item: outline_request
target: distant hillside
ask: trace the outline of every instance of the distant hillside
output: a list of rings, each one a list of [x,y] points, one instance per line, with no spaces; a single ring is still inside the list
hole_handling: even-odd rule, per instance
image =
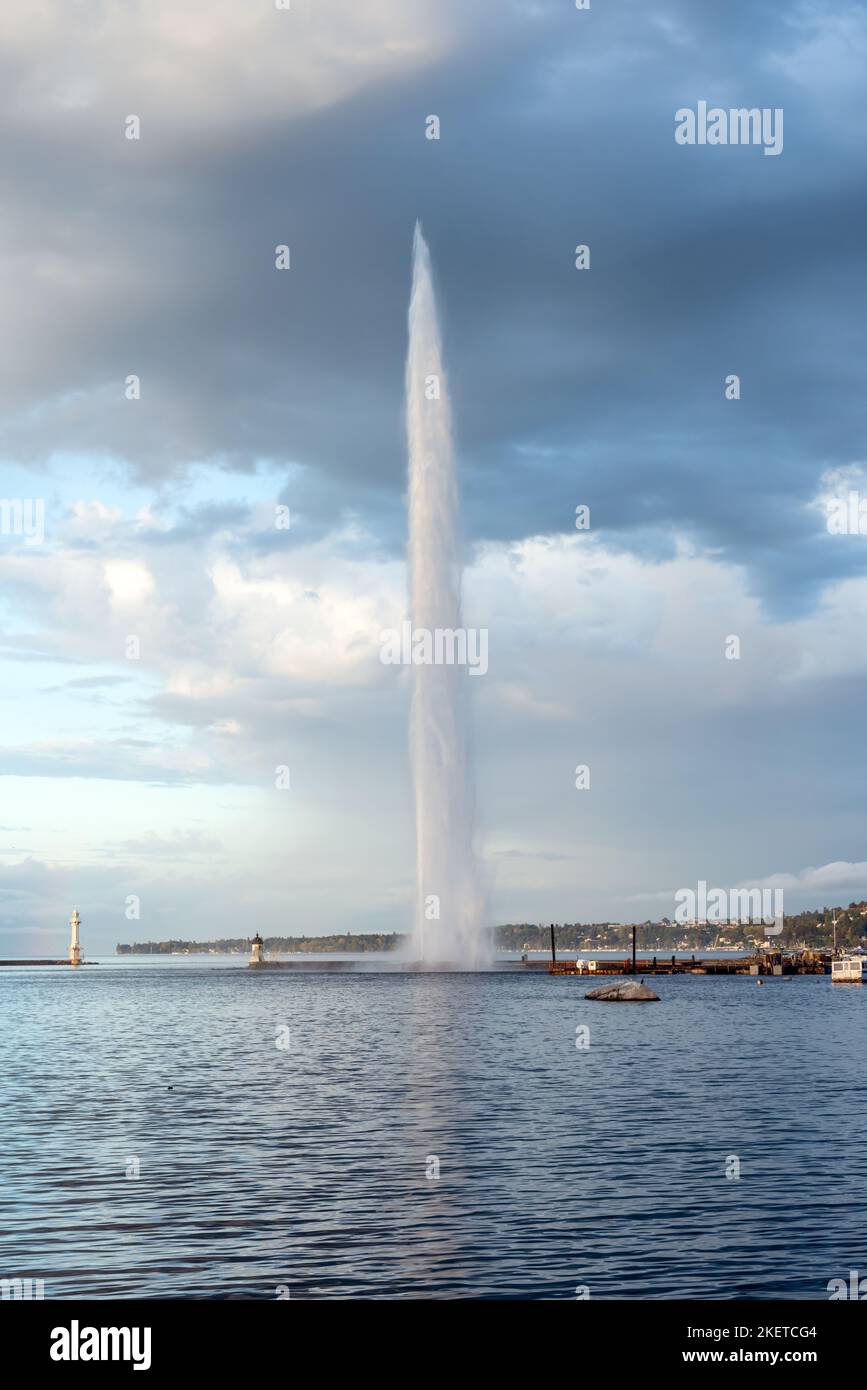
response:
[[[395,933],[350,934],[310,937],[270,937],[264,939],[266,950],[272,953],[382,952],[394,949],[403,938]],[[152,954],[163,955],[177,953],[195,954],[208,953],[219,954],[250,953],[250,938],[237,937],[216,939],[202,942],[178,939],[156,942],[118,944],[115,952],[120,955],[131,954],[139,955]]]
[[[829,946],[833,940],[832,918],[837,916],[837,945],[846,947],[867,944],[867,902],[863,901],[836,908],[808,911],[784,917],[784,933],[773,941],[782,946]],[[666,920],[636,924],[637,949],[664,952],[679,949],[711,949],[715,942],[746,947],[761,943],[765,935],[761,924],[709,925],[690,929]],[[395,950],[407,939],[404,933],[347,933],[324,936],[268,937],[264,942],[266,951],[275,954],[303,953],[380,952]],[[632,924],[566,924],[556,924],[557,950],[626,950],[631,944]],[[249,953],[250,938],[238,937],[202,941],[174,940],[116,945],[118,955],[218,954]],[[547,950],[551,947],[549,924],[505,924],[494,928],[495,946],[500,951]]]

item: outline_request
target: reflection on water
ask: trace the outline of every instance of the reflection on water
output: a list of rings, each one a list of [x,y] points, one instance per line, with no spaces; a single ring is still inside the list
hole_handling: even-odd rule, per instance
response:
[[[654,983],[663,1003],[648,1009],[585,1003],[586,981],[544,975],[257,974],[223,962],[176,960],[84,969],[0,969],[0,1096],[4,1121],[0,1181],[0,1276],[45,1278],[47,1297],[274,1297],[283,1285],[296,1297],[572,1297],[581,1283],[596,1297],[826,1297],[827,1280],[867,1266],[867,1234],[856,1214],[866,1176],[863,1059],[867,990],[815,978],[767,980],[666,977]],[[590,1023],[590,1049],[575,1049],[576,1026]],[[729,1155],[740,1157],[741,1180],[725,1180]],[[291,1046],[278,1047],[278,1030],[287,1027]]]

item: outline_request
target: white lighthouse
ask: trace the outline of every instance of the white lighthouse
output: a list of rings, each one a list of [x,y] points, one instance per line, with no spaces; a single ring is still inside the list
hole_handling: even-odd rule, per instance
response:
[[[263,964],[262,952],[264,943],[258,932],[252,940],[252,950],[249,964],[252,966],[259,966]]]
[[[69,962],[71,966],[76,967],[80,965],[81,961],[81,949],[79,941],[79,930],[81,922],[80,916],[77,908],[75,908],[69,921],[71,929],[71,937],[69,949]]]

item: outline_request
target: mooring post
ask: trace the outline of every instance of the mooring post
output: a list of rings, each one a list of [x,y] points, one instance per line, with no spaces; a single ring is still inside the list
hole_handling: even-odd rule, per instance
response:
[[[552,964],[556,964],[555,934],[554,923],[550,924],[551,949],[552,959]]]

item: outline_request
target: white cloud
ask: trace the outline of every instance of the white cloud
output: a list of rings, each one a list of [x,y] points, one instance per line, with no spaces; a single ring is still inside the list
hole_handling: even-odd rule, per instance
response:
[[[318,110],[347,99],[366,85],[401,76],[445,53],[451,42],[450,6],[414,0],[309,0],[299,0],[284,12],[267,0],[255,4],[229,0],[152,0],[132,5],[123,0],[102,0],[98,6],[69,4],[66,0],[7,0],[0,9],[0,43],[18,72],[0,104],[15,123],[48,126],[62,110],[69,120],[96,113],[121,135],[126,114],[135,113],[142,119],[144,148],[158,146],[181,119],[189,124],[188,137],[203,126],[228,128]]]
[[[854,892],[861,899],[867,897],[867,862],[850,863],[842,861],[836,861],[817,867],[809,867],[795,873],[780,873],[769,876],[764,882],[768,886],[806,893],[815,891],[819,896],[823,893]]]
[[[126,610],[142,605],[154,595],[156,588],[152,574],[144,564],[135,560],[110,560],[104,564],[104,575],[110,591],[112,608],[117,611]]]
[[[294,536],[284,551],[241,555],[233,532],[223,529],[198,546],[153,544],[136,522],[119,522],[115,510],[91,502],[87,515],[111,522],[98,549],[76,545],[82,512],[77,508],[68,544],[0,551],[0,577],[14,590],[42,651],[89,668],[97,662],[129,677],[147,676],[156,688],[208,711],[202,723],[233,734],[262,721],[261,702],[276,709],[288,699],[308,701],[308,712],[326,708],[344,690],[365,691],[399,705],[408,693],[400,671],[379,662],[381,631],[398,625],[406,613],[404,566],[368,552],[344,533],[305,545]],[[763,615],[738,568],[683,546],[674,558],[659,564],[608,548],[599,538],[561,536],[483,547],[465,576],[465,622],[488,629],[490,672],[480,684],[479,706],[494,702],[511,720],[553,723],[634,709],[663,712],[676,700],[679,720],[714,708],[769,708],[799,699],[798,688],[821,674],[853,675],[867,672],[867,652],[860,637],[867,618],[867,578],[849,578],[828,589],[815,613],[794,622],[774,622]],[[130,632],[141,638],[141,661],[128,662],[124,645]],[[741,640],[741,660],[725,659],[725,642],[733,634]]]

